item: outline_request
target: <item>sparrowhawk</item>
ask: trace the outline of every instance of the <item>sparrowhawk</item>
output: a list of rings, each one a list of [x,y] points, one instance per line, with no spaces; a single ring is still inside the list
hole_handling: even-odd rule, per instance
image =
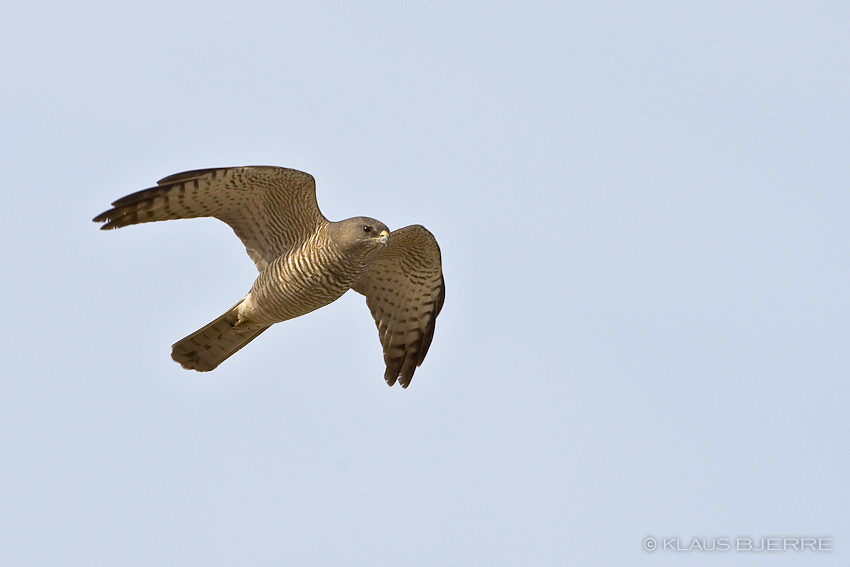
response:
[[[301,171],[271,166],[253,166],[186,171],[161,179],[156,187],[131,194],[112,203],[113,208],[93,218],[105,230],[141,223],[182,218],[214,217],[227,223],[242,241],[260,273],[247,295],[217,319],[173,345],[172,358],[187,369],[210,371],[275,323],[298,317],[335,301],[351,288],[364,295],[376,323],[386,362],[385,380],[391,387],[397,380],[405,389],[427,353],[445,296],[440,250],[433,234],[418,224],[390,232],[384,224],[369,217],[357,217],[330,223],[318,209],[314,177]]]

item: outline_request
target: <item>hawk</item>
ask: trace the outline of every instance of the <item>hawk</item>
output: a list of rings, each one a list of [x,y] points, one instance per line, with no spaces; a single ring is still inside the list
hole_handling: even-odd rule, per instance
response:
[[[273,324],[304,315],[333,302],[351,288],[364,296],[377,326],[386,364],[385,381],[391,386],[397,381],[406,389],[429,348],[445,295],[440,250],[433,234],[418,224],[390,232],[382,222],[364,216],[336,222],[327,221],[318,207],[313,176],[297,170],[271,166],[242,167],[195,170],[164,177],[155,187],[130,194],[112,203],[112,208],[93,219],[103,231],[141,223],[184,218],[213,217],[227,223],[241,240],[260,273],[247,295],[214,321],[172,345],[172,358],[186,369],[211,371]]]

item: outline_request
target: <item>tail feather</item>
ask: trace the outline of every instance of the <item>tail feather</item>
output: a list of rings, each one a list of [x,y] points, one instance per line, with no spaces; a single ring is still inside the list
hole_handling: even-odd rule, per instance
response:
[[[207,325],[177,342],[172,346],[172,358],[184,368],[204,372],[213,370],[224,361],[246,345],[270,326],[246,325],[235,326],[238,319],[237,308],[241,301],[221,316]]]

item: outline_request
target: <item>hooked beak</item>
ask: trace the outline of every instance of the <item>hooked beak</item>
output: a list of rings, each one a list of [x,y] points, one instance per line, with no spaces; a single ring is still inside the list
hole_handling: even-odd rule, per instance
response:
[[[378,240],[382,245],[387,246],[388,244],[389,238],[389,234],[386,230],[382,230],[379,236]]]

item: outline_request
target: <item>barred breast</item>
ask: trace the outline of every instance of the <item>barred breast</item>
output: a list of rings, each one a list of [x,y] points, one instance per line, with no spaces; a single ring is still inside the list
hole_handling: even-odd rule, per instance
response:
[[[337,244],[330,239],[325,228],[286,255],[277,258],[261,273],[238,310],[240,322],[268,325],[301,316],[331,303],[347,292],[369,268],[372,255],[355,255],[344,253]]]

